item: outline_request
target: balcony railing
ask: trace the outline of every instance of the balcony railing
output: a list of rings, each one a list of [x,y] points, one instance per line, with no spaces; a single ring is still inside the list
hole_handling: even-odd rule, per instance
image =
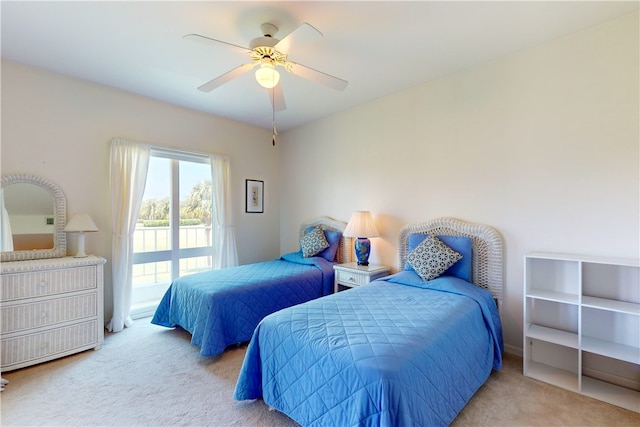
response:
[[[169,287],[172,280],[171,267],[171,261],[165,260],[153,260],[154,257],[166,256],[171,249],[171,232],[170,227],[145,227],[138,224],[134,236],[134,254],[145,254],[148,262],[133,264],[132,298],[131,314],[133,318],[145,317],[152,315],[159,302]],[[180,249],[193,249],[210,247],[211,237],[211,228],[203,225],[197,226],[181,226],[179,230]],[[179,259],[179,277],[210,270],[212,262],[211,255],[191,256]]]
[[[134,236],[134,253],[149,253],[167,251],[171,251],[171,227],[145,227],[140,224],[136,228]],[[171,280],[170,261],[164,260],[133,265],[133,287],[158,283],[168,284]],[[179,231],[179,249],[211,247],[211,228],[203,225],[196,226],[180,226]],[[179,277],[211,269],[211,255],[184,258],[180,258]]]

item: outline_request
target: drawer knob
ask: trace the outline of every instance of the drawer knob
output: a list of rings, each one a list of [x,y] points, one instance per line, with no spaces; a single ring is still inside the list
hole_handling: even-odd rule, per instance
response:
[[[45,311],[41,311],[40,316],[41,319],[45,319],[47,316],[47,312]]]
[[[350,277],[348,280],[352,282],[355,282],[355,278],[354,277]]]
[[[42,287],[48,286],[47,285],[47,284],[46,280],[41,280],[40,285]]]

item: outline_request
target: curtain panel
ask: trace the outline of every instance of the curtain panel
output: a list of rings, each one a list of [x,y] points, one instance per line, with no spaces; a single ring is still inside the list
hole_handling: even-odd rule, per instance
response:
[[[112,332],[118,332],[133,324],[130,314],[132,291],[132,267],[133,237],[144,192],[146,181],[151,149],[149,145],[114,138],[111,143],[111,153],[110,172],[112,203],[112,275],[113,297],[113,317],[107,325],[107,329]]]
[[[14,251],[13,242],[11,226],[10,220],[8,212],[5,207],[4,200],[4,194],[3,189],[0,189],[0,251]]]
[[[214,251],[213,268],[217,269],[229,267],[237,265],[237,251],[233,221],[230,185],[230,166],[228,158],[224,156],[210,155],[212,180],[213,214],[214,236]]]

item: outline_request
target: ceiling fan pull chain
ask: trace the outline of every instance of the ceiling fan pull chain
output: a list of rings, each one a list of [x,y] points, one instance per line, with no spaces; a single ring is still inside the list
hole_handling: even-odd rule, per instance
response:
[[[277,132],[275,122],[275,97],[274,88],[271,89],[272,93],[272,97],[271,95],[272,101],[272,131],[273,129],[272,138],[272,146],[275,146]]]
[[[275,120],[273,123],[273,130],[272,145],[275,146],[275,145],[276,140],[277,132],[275,124]]]

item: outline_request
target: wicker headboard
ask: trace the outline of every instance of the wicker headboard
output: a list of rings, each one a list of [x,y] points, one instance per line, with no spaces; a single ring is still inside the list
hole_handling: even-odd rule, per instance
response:
[[[406,262],[408,238],[410,234],[448,235],[470,237],[472,241],[472,269],[471,282],[478,286],[489,290],[498,303],[498,307],[501,312],[503,297],[503,254],[502,239],[500,235],[494,228],[484,225],[471,223],[452,218],[444,217],[421,223],[406,225],[401,229],[398,243],[399,269],[403,270]]]
[[[347,223],[342,221],[333,219],[324,215],[323,217],[319,217],[306,221],[302,223],[299,232],[299,238],[303,237],[307,228],[321,225],[323,230],[329,230],[338,231],[342,233],[346,227]],[[340,243],[336,256],[336,261],[339,263],[351,262],[351,254],[350,245],[351,239],[341,236]]]

